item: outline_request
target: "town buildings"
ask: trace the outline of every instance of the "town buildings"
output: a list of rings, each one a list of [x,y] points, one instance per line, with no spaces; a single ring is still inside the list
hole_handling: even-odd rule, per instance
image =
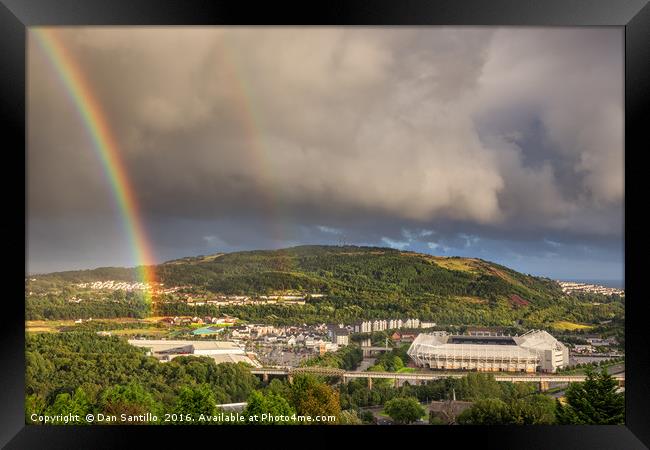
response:
[[[620,289],[603,286],[599,285],[576,282],[558,281],[558,283],[565,294],[568,294],[577,292],[594,293],[606,295],[624,295],[625,293],[624,289]]]
[[[337,344],[339,346],[344,346],[349,344],[349,338],[350,332],[347,328],[339,326],[331,326],[329,329],[328,334],[333,343]]]
[[[393,329],[409,329],[432,328],[436,326],[435,322],[421,321],[416,318],[401,319],[399,318],[393,318],[389,319],[381,319],[360,321],[351,326],[351,331],[358,333],[368,333]]]

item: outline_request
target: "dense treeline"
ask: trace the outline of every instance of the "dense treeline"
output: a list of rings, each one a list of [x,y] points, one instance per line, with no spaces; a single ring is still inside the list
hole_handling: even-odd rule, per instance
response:
[[[248,401],[250,406],[244,412],[245,417],[258,412],[307,415],[333,415],[336,419],[341,412],[338,392],[326,384],[308,376],[296,376],[292,386],[283,383],[280,389],[272,388],[263,390],[259,381],[245,364],[222,363],[217,365],[211,357],[178,356],[168,363],[160,363],[155,358],[146,356],[143,350],[130,345],[123,340],[115,337],[98,336],[94,333],[68,332],[69,333],[26,335],[26,419],[28,423],[35,422],[32,415],[56,415],[79,414],[83,424],[85,415],[89,413],[140,415],[148,413],[159,415],[166,413],[175,415],[172,423],[188,423],[187,414],[197,419],[199,414],[213,415],[218,413],[217,404]]]
[[[221,307],[211,305],[191,306],[181,301],[158,304],[158,315],[201,315],[232,314],[246,321],[271,323],[281,325],[290,325],[298,322],[312,324],[325,322],[350,323],[363,319],[374,319],[396,317],[406,318],[411,317],[432,321],[441,325],[472,325],[532,328],[549,328],[554,321],[570,321],[580,323],[596,323],[600,321],[616,319],[613,325],[622,325],[624,317],[624,306],[620,303],[594,305],[590,303],[582,303],[573,297],[561,297],[548,304],[533,304],[524,308],[513,308],[505,299],[490,303],[475,303],[458,298],[432,297],[422,298],[403,298],[389,299],[383,298],[353,299],[334,298],[312,299],[305,305],[286,305],[276,304]]]
[[[509,383],[497,382],[491,374],[471,373],[465,377],[458,379],[449,378],[412,386],[407,383],[398,388],[392,387],[392,380],[376,379],[372,391],[365,380],[356,380],[340,387],[341,407],[356,410],[363,407],[388,404],[397,399],[411,399],[421,402],[448,400],[453,398],[474,402],[478,405],[473,412],[482,411],[482,405],[487,402],[491,405],[496,402],[508,411],[508,423],[519,424],[549,424],[555,422],[555,403],[553,399],[536,393],[536,386],[532,383]],[[409,359],[406,353],[407,345],[382,354],[377,359],[376,364],[367,370],[371,371],[403,371]],[[473,420],[480,420],[473,416],[468,420],[469,413],[461,419],[461,423],[469,423]],[[440,423],[432,417],[431,423]],[[501,418],[490,418],[496,422]],[[403,404],[408,406],[408,402],[404,400]]]
[[[26,301],[26,320],[37,320],[108,318],[124,317],[143,318],[151,315],[182,316],[231,314],[247,321],[270,323],[280,325],[291,325],[298,322],[310,324],[335,322],[340,323],[352,323],[358,320],[397,317],[405,318],[412,317],[432,321],[440,325],[473,325],[529,328],[549,328],[556,321],[598,324],[602,321],[613,321],[605,326],[599,325],[590,331],[605,335],[609,333],[623,339],[624,307],[622,303],[599,304],[583,303],[572,297],[563,297],[548,305],[534,305],[524,308],[513,308],[504,300],[488,303],[474,303],[455,298],[438,297],[385,299],[352,299],[334,298],[312,299],[304,305],[286,305],[278,304],[235,306],[230,307],[210,305],[192,306],[180,300],[157,303],[155,312],[143,296],[137,293],[127,293],[124,298],[87,299],[80,303],[72,303],[58,293],[45,296],[27,296]],[[115,297],[125,293],[115,292]]]
[[[420,402],[455,398],[474,402],[473,406],[458,418],[459,423],[476,424],[508,423],[519,424],[556,423],[623,423],[624,397],[616,392],[616,382],[605,373],[598,375],[590,373],[587,382],[572,384],[567,391],[567,403],[563,405],[536,393],[534,383],[497,383],[491,374],[472,373],[461,379],[443,379],[412,386],[407,383],[396,388],[389,383],[374,383],[373,390],[369,388],[366,380],[355,380],[333,387],[311,375],[295,376],[293,381],[274,379],[267,385],[263,385],[244,364],[223,363],[218,365],[209,357],[180,356],[167,363],[161,363],[119,338],[101,336],[86,332],[70,332],[57,334],[26,335],[26,422],[35,423],[34,416],[78,414],[84,424],[86,414],[144,415],[148,413],[157,415],[174,414],[171,423],[188,423],[188,417],[218,414],[218,404],[247,401],[243,416],[249,418],[255,414],[268,413],[285,416],[290,424],[301,423],[295,416],[334,416],[336,423],[358,423],[372,421],[360,408],[384,404],[396,398],[413,398]],[[334,356],[333,362],[346,369],[359,359],[355,349],[351,349]],[[220,419],[206,423],[226,423]],[[329,364],[325,358],[317,363]]]
[[[244,364],[215,364],[214,360],[208,357],[180,356],[167,363],[162,364],[152,357],[145,356],[145,352],[116,337],[107,337],[85,332],[69,332],[56,334],[27,334],[26,339],[26,394],[32,407],[51,408],[58,402],[72,402],[77,394],[84,397],[84,402],[93,405],[105,405],[106,396],[138,396],[142,392],[155,408],[173,411],[180,396],[184,389],[208,390],[211,398],[217,403],[243,402],[260,383]]]
[[[26,297],[25,304],[26,320],[49,320],[128,317],[137,318],[144,318],[151,315],[152,310],[150,302],[141,292],[132,292],[116,291],[104,298],[94,298],[88,295],[79,303],[68,301],[72,295],[66,292],[59,294],[49,294],[42,296],[30,295]]]
[[[316,366],[337,368],[351,371],[356,369],[363,359],[363,354],[362,349],[358,346],[351,345],[342,347],[335,352],[329,352],[304,361],[303,365],[308,366]]]
[[[114,384],[126,384],[135,381],[154,393],[156,400],[162,400],[178,392],[179,387],[206,383],[210,385],[217,399],[225,403],[243,401],[257,384],[257,379],[242,365],[227,363],[216,365],[213,359],[205,357],[178,357],[163,365],[154,358],[146,356],[143,350],[130,345],[122,339],[115,337],[98,336],[94,333],[78,332],[45,334],[26,335],[26,391],[28,395],[34,394],[52,401],[52,396],[64,392],[72,393],[78,387],[83,387],[90,393],[96,393]]]
[[[565,402],[547,396],[532,393],[510,388],[511,392],[498,395],[496,386],[491,389],[495,391],[491,393],[483,391],[484,395],[473,398],[474,404],[458,416],[458,423],[464,425],[502,425],[555,424],[624,424],[624,394],[617,392],[617,382],[605,371],[598,373],[589,370],[585,382],[570,384],[566,391]],[[466,384],[472,384],[471,376],[463,379]],[[489,386],[491,382],[483,380],[484,386]]]
[[[116,281],[133,282],[140,281],[138,268],[107,267],[93,269],[59,272],[43,275],[35,275],[31,276],[44,286],[47,286],[48,282],[50,286],[59,284],[63,282],[72,283],[77,283],[114,280]],[[37,282],[36,286],[40,286]]]
[[[536,388],[533,383],[519,383],[497,382],[490,374],[470,373],[464,378],[447,378],[439,380],[429,381],[425,384],[411,385],[407,382],[396,389],[392,383],[373,383],[373,389],[369,388],[366,379],[356,379],[339,386],[341,405],[343,409],[366,407],[380,405],[395,397],[415,397],[420,401],[449,400],[455,395],[457,400],[475,401],[487,398],[496,398],[507,400],[521,398],[535,393]]]
[[[68,326],[62,326],[57,330],[61,332],[92,332],[122,330],[135,329],[165,329],[169,328],[165,324],[146,322],[141,320],[128,322],[105,320],[94,320],[90,321],[86,321]]]

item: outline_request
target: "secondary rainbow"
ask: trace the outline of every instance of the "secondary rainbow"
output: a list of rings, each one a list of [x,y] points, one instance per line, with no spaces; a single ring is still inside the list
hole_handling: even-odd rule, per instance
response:
[[[146,234],[136,197],[125,166],[121,157],[121,152],[116,137],[112,131],[109,122],[80,67],[67,49],[55,29],[33,28],[33,35],[37,40],[73,102],[92,141],[94,150],[101,162],[107,179],[110,184],[115,200],[120,211],[123,224],[127,234],[140,281],[152,286],[156,283],[154,267],[155,261],[150,243]]]
[[[274,188],[275,184],[272,166],[263,138],[264,132],[263,115],[256,106],[253,84],[249,82],[247,70],[242,70],[239,56],[241,52],[232,50],[237,44],[229,41],[229,33],[224,33],[221,38],[216,40],[215,48],[217,60],[222,63],[221,69],[227,85],[234,98],[230,106],[234,112],[242,129],[241,138],[247,145],[247,155],[249,159],[249,164],[255,176],[252,180],[258,194],[272,239],[278,243],[286,242],[283,227],[281,207],[278,196]]]

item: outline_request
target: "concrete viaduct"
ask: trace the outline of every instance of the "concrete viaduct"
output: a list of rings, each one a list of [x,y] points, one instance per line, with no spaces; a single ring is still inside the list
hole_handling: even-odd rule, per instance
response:
[[[270,368],[252,369],[251,373],[255,375],[261,375],[264,381],[268,382],[269,376],[288,376],[289,383],[293,381],[293,375],[308,374],[340,378],[343,383],[356,378],[364,378],[368,380],[368,387],[372,390],[372,379],[393,379],[396,387],[407,381],[411,384],[425,383],[429,381],[447,378],[462,378],[470,372],[416,372],[412,373],[348,371],[332,368],[311,366],[313,367],[283,368]],[[502,374],[492,373],[496,381],[503,382],[529,382],[538,383],[540,391],[547,391],[550,382],[559,383],[582,382],[586,379],[586,375],[538,374]],[[619,386],[624,386],[625,376],[624,373],[611,375],[619,384]]]

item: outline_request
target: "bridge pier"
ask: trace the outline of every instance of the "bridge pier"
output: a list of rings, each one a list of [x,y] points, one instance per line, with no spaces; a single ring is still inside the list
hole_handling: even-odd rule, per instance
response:
[[[368,389],[371,390],[372,390],[372,378],[370,377],[367,378],[368,382]]]
[[[268,383],[269,379],[269,375],[268,373],[264,373],[263,376],[263,381],[264,383]]]
[[[394,380],[394,384],[395,388],[399,388],[400,387],[399,380],[397,377]]]
[[[287,375],[288,381],[289,384],[293,384],[293,375],[289,374]]]
[[[544,392],[548,390],[549,388],[549,382],[547,381],[540,381],[539,384],[539,390],[540,392]]]

